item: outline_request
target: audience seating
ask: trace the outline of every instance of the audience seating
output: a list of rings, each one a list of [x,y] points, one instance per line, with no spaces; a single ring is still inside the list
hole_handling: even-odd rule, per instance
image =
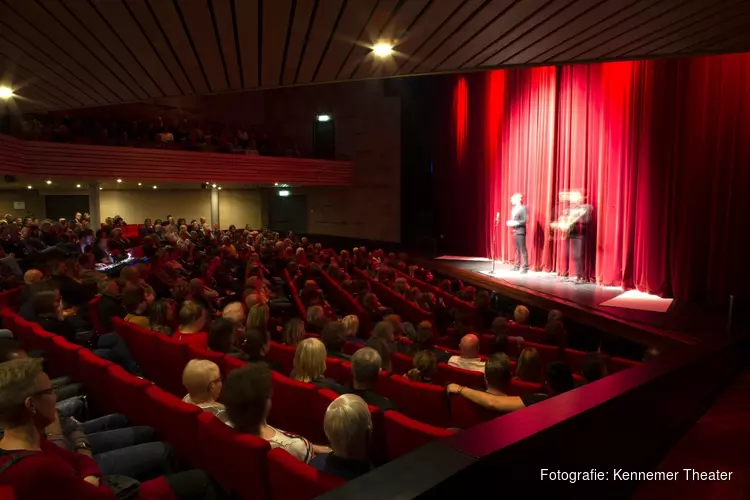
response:
[[[449,426],[450,419],[448,403],[445,388],[441,386],[411,381],[402,376],[394,376],[389,378],[392,386],[390,397],[396,404],[400,412],[409,417],[434,426],[443,427]]]
[[[116,364],[110,364],[106,369],[106,385],[108,392],[116,397],[110,399],[112,406],[112,412],[129,415],[131,425],[147,425],[148,421],[144,416],[143,408],[147,389],[152,386],[152,383],[146,380],[135,377]]]
[[[544,388],[542,384],[541,384],[514,379],[512,380],[507,393],[510,396],[521,396],[527,394],[531,394],[544,392]]]
[[[388,459],[392,460],[406,454],[423,445],[434,440],[453,435],[454,431],[432,426],[412,419],[396,411],[387,411],[384,416],[386,443],[387,453]]]
[[[153,331],[142,328],[132,323],[126,322],[118,318],[113,318],[113,325],[115,332],[121,336],[128,347],[131,353],[141,366],[146,377],[153,380],[156,373],[163,371],[163,366],[157,354],[157,334]],[[161,337],[167,337],[161,334]]]
[[[216,352],[201,348],[190,343],[187,347],[187,361],[194,359],[206,359],[212,361],[217,364],[222,372],[224,372],[223,364],[225,355],[219,352]]]
[[[367,274],[359,269],[354,268],[354,274],[358,279],[362,279],[369,282],[372,290],[383,304],[391,308],[405,320],[416,324],[422,321],[429,321],[434,324],[434,315],[422,309],[415,304],[408,301],[394,292],[392,289],[373,279]]]
[[[542,344],[546,343],[546,336],[544,329],[532,326],[524,325],[510,321],[508,322],[509,334],[511,336],[519,336],[524,338],[524,340],[530,342],[538,344]]]
[[[284,430],[296,433],[309,439],[319,438],[322,432],[322,423],[323,415],[310,411],[315,405],[317,387],[312,384],[296,381],[272,370],[272,384],[273,396],[271,409],[268,419],[269,424]],[[300,418],[299,413],[301,409],[308,409],[304,418]]]
[[[290,276],[288,270],[284,269],[283,274],[283,279],[289,288],[289,292],[292,300],[299,314],[303,321],[306,321],[306,310],[300,299],[298,290]]]
[[[187,347],[186,343],[162,334],[153,334],[156,339],[156,352],[160,365],[159,369],[153,375],[153,379],[158,386],[176,396],[183,397],[185,394],[185,389],[182,383],[182,374],[186,365],[188,360]]]
[[[462,429],[466,429],[478,424],[501,416],[501,413],[490,410],[474,403],[461,395],[455,394],[450,394],[449,401],[452,426]]]
[[[358,335],[364,338],[368,337],[372,327],[372,322],[370,316],[360,304],[346,291],[336,282],[335,282],[327,272],[321,269],[322,283],[322,288],[331,300],[337,305],[349,314],[353,314],[357,316],[359,320],[359,328]]]
[[[269,352],[267,353],[267,357],[272,360],[278,362],[281,366],[283,373],[288,375],[292,373],[294,359],[296,351],[296,347],[292,346],[288,346],[274,341],[273,340],[269,342]]]
[[[88,311],[91,322],[95,332],[100,335],[109,332],[105,332],[100,320],[98,310],[99,303],[101,300],[101,295],[96,295],[92,300],[87,303]]]
[[[346,341],[342,348],[342,352],[347,355],[351,356],[358,350],[363,347],[363,345],[355,342],[348,341]]]
[[[402,353],[395,353],[392,357],[392,366],[394,374],[405,374],[413,368],[413,357]]]
[[[485,384],[484,379],[484,375],[482,372],[460,369],[444,363],[438,363],[438,370],[435,379],[438,384],[442,385],[446,385],[449,383],[453,383],[472,388],[483,388]]]
[[[197,466],[203,463],[200,454],[199,447],[195,446],[195,438],[198,434],[198,417],[203,411],[197,406],[182,402],[180,399],[156,386],[152,385],[145,390],[145,399],[142,406],[142,411],[147,421],[157,432],[160,439],[170,443],[178,456],[189,461],[190,465]]]
[[[18,287],[0,292],[0,309],[5,307],[12,308],[17,301],[23,289],[23,285]]]
[[[562,349],[552,346],[534,343],[527,341],[523,341],[520,349],[534,348],[536,349],[541,359],[543,365],[545,366],[551,363],[562,360],[564,354]]]
[[[640,364],[639,362],[615,357],[610,357],[608,365],[610,374],[616,373],[622,370],[637,366]]]
[[[326,369],[325,376],[338,382],[345,385],[347,380],[351,380],[351,374],[346,374],[346,367],[343,366],[343,361],[337,358],[326,357]]]
[[[303,500],[316,498],[320,495],[345,483],[344,480],[321,472],[311,466],[301,462],[283,449],[277,448],[271,450],[268,454],[268,473],[271,495],[274,500]]]
[[[72,343],[60,336],[54,336],[50,345],[51,349],[47,355],[46,368],[48,369],[50,376],[61,376],[69,374],[71,367],[77,366],[78,360],[78,351],[84,348],[80,346]]]
[[[113,393],[110,392],[107,382],[107,369],[114,364],[97,356],[88,349],[82,349],[78,351],[78,363],[72,367],[68,374],[75,379],[86,383],[87,393],[100,410],[106,413],[111,413],[111,411],[117,404],[110,404]]]

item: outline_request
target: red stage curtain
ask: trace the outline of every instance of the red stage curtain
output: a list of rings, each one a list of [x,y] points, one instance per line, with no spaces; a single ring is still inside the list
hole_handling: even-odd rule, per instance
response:
[[[568,274],[572,270],[566,243],[553,239],[549,224],[555,217],[559,192],[580,188],[595,212],[586,247],[586,277],[602,285],[617,285],[681,299],[725,301],[728,294],[748,296],[750,276],[742,257],[750,242],[745,228],[750,206],[750,53],[674,60],[655,60],[507,70],[461,76],[451,81],[452,137],[441,141],[444,150],[436,162],[436,176],[441,194],[439,198],[447,252],[498,257],[506,261],[513,259],[513,237],[505,225],[510,213],[510,194],[523,192],[528,207],[527,244],[532,269]],[[492,230],[496,212],[501,212],[495,247]]]

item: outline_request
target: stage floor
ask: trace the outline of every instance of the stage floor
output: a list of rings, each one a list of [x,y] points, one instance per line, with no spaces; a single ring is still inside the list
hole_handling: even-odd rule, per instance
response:
[[[657,335],[667,343],[676,343],[686,345],[696,345],[710,337],[715,340],[717,336],[726,335],[727,313],[719,308],[703,304],[695,304],[673,301],[665,312],[632,309],[606,306],[601,303],[622,295],[625,291],[616,287],[606,287],[588,283],[579,284],[563,281],[556,274],[531,272],[524,274],[512,271],[510,265],[499,262],[495,264],[495,273],[491,275],[492,262],[487,259],[459,260],[443,257],[438,259],[424,260],[423,265],[446,275],[461,279],[476,286],[498,292],[524,303],[546,309],[557,308],[564,309],[566,315],[581,323],[652,345],[661,343],[649,341],[650,336]],[[644,331],[650,335],[641,335]]]

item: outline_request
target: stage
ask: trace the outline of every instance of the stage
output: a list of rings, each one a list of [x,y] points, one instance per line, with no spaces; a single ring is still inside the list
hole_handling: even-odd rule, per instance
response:
[[[441,274],[460,279],[465,283],[497,292],[525,304],[548,310],[553,308],[561,309],[566,316],[579,323],[647,345],[670,349],[691,348],[710,338],[714,341],[726,335],[727,311],[704,304],[683,303],[676,301],[666,302],[656,297],[640,295],[630,300],[631,293],[617,287],[607,287],[589,283],[578,284],[562,280],[557,274],[530,271],[527,275],[514,271],[510,265],[498,261],[492,274],[492,262],[488,259],[444,256],[434,259],[421,259],[420,264]],[[616,307],[604,303],[614,299],[623,306]]]

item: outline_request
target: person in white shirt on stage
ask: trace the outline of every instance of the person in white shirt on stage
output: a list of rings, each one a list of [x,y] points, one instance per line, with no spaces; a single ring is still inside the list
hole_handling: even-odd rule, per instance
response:
[[[479,354],[479,340],[477,336],[473,334],[468,334],[461,338],[459,347],[461,354],[460,356],[453,356],[448,360],[448,364],[461,369],[484,372],[485,362],[480,359]]]
[[[522,275],[528,273],[528,257],[526,245],[526,228],[528,213],[527,208],[522,202],[524,196],[520,193],[515,193],[511,198],[512,210],[511,217],[505,224],[512,229],[515,236],[515,254],[513,271],[521,270]]]

